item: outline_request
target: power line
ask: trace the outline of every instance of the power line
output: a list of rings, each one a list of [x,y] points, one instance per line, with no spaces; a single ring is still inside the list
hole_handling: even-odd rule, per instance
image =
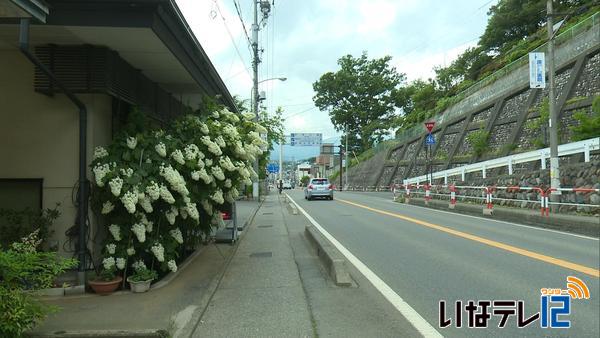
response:
[[[285,116],[283,116],[283,118],[287,118],[299,115],[315,109],[317,109],[317,107],[313,107],[306,109],[299,112],[295,113]]]
[[[248,68],[244,60],[232,34],[230,30],[218,4],[217,0],[213,0],[213,4],[214,3],[221,18],[231,41],[245,69],[247,69]],[[248,71],[248,76],[252,77],[250,73]]]
[[[248,44],[248,48],[250,48],[252,44],[251,40],[250,40],[244,21],[241,12],[239,4],[238,5],[238,0],[234,0],[234,5],[236,9],[237,14],[240,21]]]

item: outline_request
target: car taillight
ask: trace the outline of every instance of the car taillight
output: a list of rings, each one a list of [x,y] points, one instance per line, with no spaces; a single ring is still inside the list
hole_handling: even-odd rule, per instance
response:
[[[312,184],[311,183],[308,187],[308,189],[312,190],[314,188]]]
[[[232,218],[231,214],[226,212],[221,212],[222,218],[224,220],[231,220]]]

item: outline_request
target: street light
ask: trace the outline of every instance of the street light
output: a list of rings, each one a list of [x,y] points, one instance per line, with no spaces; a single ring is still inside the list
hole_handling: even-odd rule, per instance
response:
[[[276,78],[271,78],[262,80],[258,82],[258,84],[269,81],[274,80],[285,81],[288,79],[285,77],[274,77]]]

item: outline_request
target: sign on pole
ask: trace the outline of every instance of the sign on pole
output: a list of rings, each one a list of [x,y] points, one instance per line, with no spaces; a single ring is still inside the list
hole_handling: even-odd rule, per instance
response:
[[[322,133],[290,133],[290,142],[291,146],[317,146],[321,145],[322,141]]]
[[[542,52],[530,52],[529,55],[529,61],[530,83],[530,88],[546,88],[545,77],[545,54]]]
[[[270,173],[278,173],[279,171],[279,165],[274,163],[269,163],[267,166],[267,171]]]
[[[432,134],[428,134],[426,137],[425,142],[426,145],[434,145],[435,143],[435,138]]]
[[[431,122],[426,122],[424,123],[426,128],[427,128],[427,129],[430,134],[435,125],[435,122],[433,121]]]

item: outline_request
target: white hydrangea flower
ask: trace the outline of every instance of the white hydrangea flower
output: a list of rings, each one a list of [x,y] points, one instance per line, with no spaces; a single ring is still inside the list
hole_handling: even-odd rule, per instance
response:
[[[146,265],[145,264],[142,260],[138,260],[132,264],[132,267],[137,271],[141,270],[146,269]]]
[[[250,121],[254,119],[255,118],[255,114],[251,112],[245,112],[241,114],[244,119],[248,121]]]
[[[101,146],[97,146],[94,151],[93,159],[95,160],[98,159],[103,158],[109,155],[108,151],[103,147]]]
[[[116,258],[116,265],[119,270],[123,270],[125,267],[126,260],[123,258],[120,257]]]
[[[227,202],[232,203],[236,202],[235,201],[235,200],[231,194],[232,193],[229,192],[225,193],[224,198]]]
[[[188,189],[187,189],[185,180],[181,174],[175,169],[170,166],[170,165],[166,167],[161,164],[160,171],[160,175],[164,177],[170,184],[172,189],[179,193],[180,195],[185,196],[189,195]]]
[[[131,149],[135,149],[135,148],[137,144],[137,139],[134,137],[128,137],[126,143],[127,141],[127,147]]]
[[[119,197],[121,193],[121,191],[123,184],[123,180],[119,177],[115,177],[109,181],[109,185],[111,189],[112,194],[116,197]]]
[[[169,232],[172,237],[180,244],[183,244],[183,237],[181,232],[179,228],[175,228],[177,229],[170,230]]]
[[[200,131],[204,134],[209,134],[209,129],[207,125],[203,123],[201,123],[200,126]]]
[[[230,179],[226,179],[224,183],[224,186],[227,188],[231,188],[232,186],[232,181]]]
[[[171,209],[166,212],[165,211],[165,216],[170,225],[174,225],[176,220],[176,218],[179,214],[177,207],[171,206]]]
[[[115,265],[115,261],[114,257],[111,256],[103,259],[102,263],[105,270],[109,270],[113,269]]]
[[[225,141],[221,135],[220,135],[215,138],[215,141],[219,147],[224,148],[226,147],[226,145]]]
[[[135,213],[136,209],[136,205],[138,201],[138,195],[136,191],[127,191],[121,198],[121,200],[123,204],[127,211],[131,214]]]
[[[196,181],[198,181],[200,178],[200,172],[198,171],[192,171],[191,174],[191,178]]]
[[[219,204],[223,204],[224,202],[223,194],[221,190],[219,189],[217,189],[214,194],[209,197],[214,201]]]
[[[187,219],[188,215],[187,210],[185,207],[181,207],[179,211],[180,215],[184,220]]]
[[[151,158],[148,157],[145,161],[145,163],[149,164],[153,163],[152,162]]]
[[[211,168],[211,172],[213,176],[217,179],[221,181],[223,181],[225,178],[224,174],[221,168],[216,166],[214,166]]]
[[[263,134],[268,134],[268,132],[266,128],[260,124],[256,124],[255,127],[257,132]]]
[[[187,212],[190,217],[191,218],[196,221],[199,221],[199,213],[196,206],[196,203],[192,203],[188,202],[186,204]]]
[[[141,214],[141,218],[140,223],[144,225],[147,233],[148,232],[149,233],[153,231],[153,222],[147,219],[145,214]]]
[[[198,171],[199,177],[201,179],[207,184],[210,184],[213,180],[212,176],[208,174],[206,170],[203,167],[202,169]]]
[[[167,263],[168,267],[172,272],[176,272],[178,268],[177,267],[176,262],[173,260],[169,260]]]
[[[208,147],[209,152],[213,153],[213,154],[218,156],[222,155],[222,152],[219,146],[219,145],[212,141],[211,140],[209,136],[204,136],[202,137],[201,138],[201,142]]]
[[[161,195],[160,194],[160,188],[158,184],[156,182],[152,181],[151,181],[149,185],[146,188],[146,192],[152,201],[155,201],[159,199]]]
[[[171,193],[165,185],[161,185],[160,188],[160,195],[162,199],[166,202],[170,204],[172,204],[176,201],[175,200]]]
[[[102,207],[101,214],[105,214],[104,215],[109,213],[113,210],[115,206],[110,202],[112,201],[107,201],[105,202],[104,202]]]
[[[199,159],[200,160],[204,159],[206,157],[204,153],[202,151],[198,151],[197,156]]]
[[[185,163],[185,159],[183,154],[181,150],[177,149],[171,153],[171,157],[178,163],[181,165],[184,165]]]
[[[136,252],[134,248],[133,247],[129,247],[127,250],[127,254],[130,256],[134,255]]]
[[[108,174],[111,170],[109,164],[101,164],[99,163],[94,166],[93,171],[95,179],[96,185],[103,188],[104,184],[103,180],[107,173]]]
[[[194,160],[196,159],[199,152],[199,148],[194,144],[188,144],[184,149],[185,154],[185,158],[188,160]]]
[[[219,112],[215,111],[212,113],[212,117],[215,119],[218,119],[220,117]]]
[[[151,248],[151,250],[154,255],[159,262],[164,262],[164,247],[159,243],[155,243]]]
[[[186,204],[191,202],[191,199],[187,196],[183,197],[184,204],[185,202]]]
[[[131,177],[133,173],[133,169],[129,168],[125,169],[120,169],[120,171],[121,175],[127,177]]]
[[[120,241],[121,239],[120,227],[116,224],[111,224],[109,227],[109,231],[113,237],[115,241]]]
[[[162,157],[166,157],[166,147],[164,143],[160,142],[155,147],[155,151]]]
[[[205,165],[208,167],[212,166],[213,162],[212,159],[207,158],[205,161]]]
[[[116,246],[114,243],[111,243],[106,245],[107,252],[112,255],[115,254]]]
[[[236,154],[237,155],[241,157],[245,157],[246,156],[246,152],[241,142],[239,140],[235,142],[234,147],[234,151]]]
[[[204,199],[201,202],[202,205],[204,210],[206,211],[208,215],[212,215],[213,213],[213,209],[212,205],[208,200]]]
[[[143,208],[146,213],[151,213],[153,212],[153,208],[149,198],[145,198],[139,199],[138,197],[138,202],[142,208]]]
[[[140,223],[135,223],[137,224],[132,225],[131,229],[134,234],[136,235],[137,239],[140,243],[144,243],[146,239],[146,229],[144,225]]]
[[[239,137],[239,133],[237,129],[233,126],[230,124],[225,124],[225,126],[223,128],[223,134],[227,136],[228,138],[233,140],[238,138]]]
[[[236,171],[237,169],[237,167],[233,164],[231,160],[228,156],[223,156],[219,161],[219,163],[222,168],[228,171]]]
[[[232,187],[230,190],[230,194],[231,194],[233,198],[237,198],[239,196],[239,192],[236,187]]]
[[[203,168],[205,167],[205,164],[203,160],[201,159],[199,159],[197,163],[198,168],[202,169]]]

